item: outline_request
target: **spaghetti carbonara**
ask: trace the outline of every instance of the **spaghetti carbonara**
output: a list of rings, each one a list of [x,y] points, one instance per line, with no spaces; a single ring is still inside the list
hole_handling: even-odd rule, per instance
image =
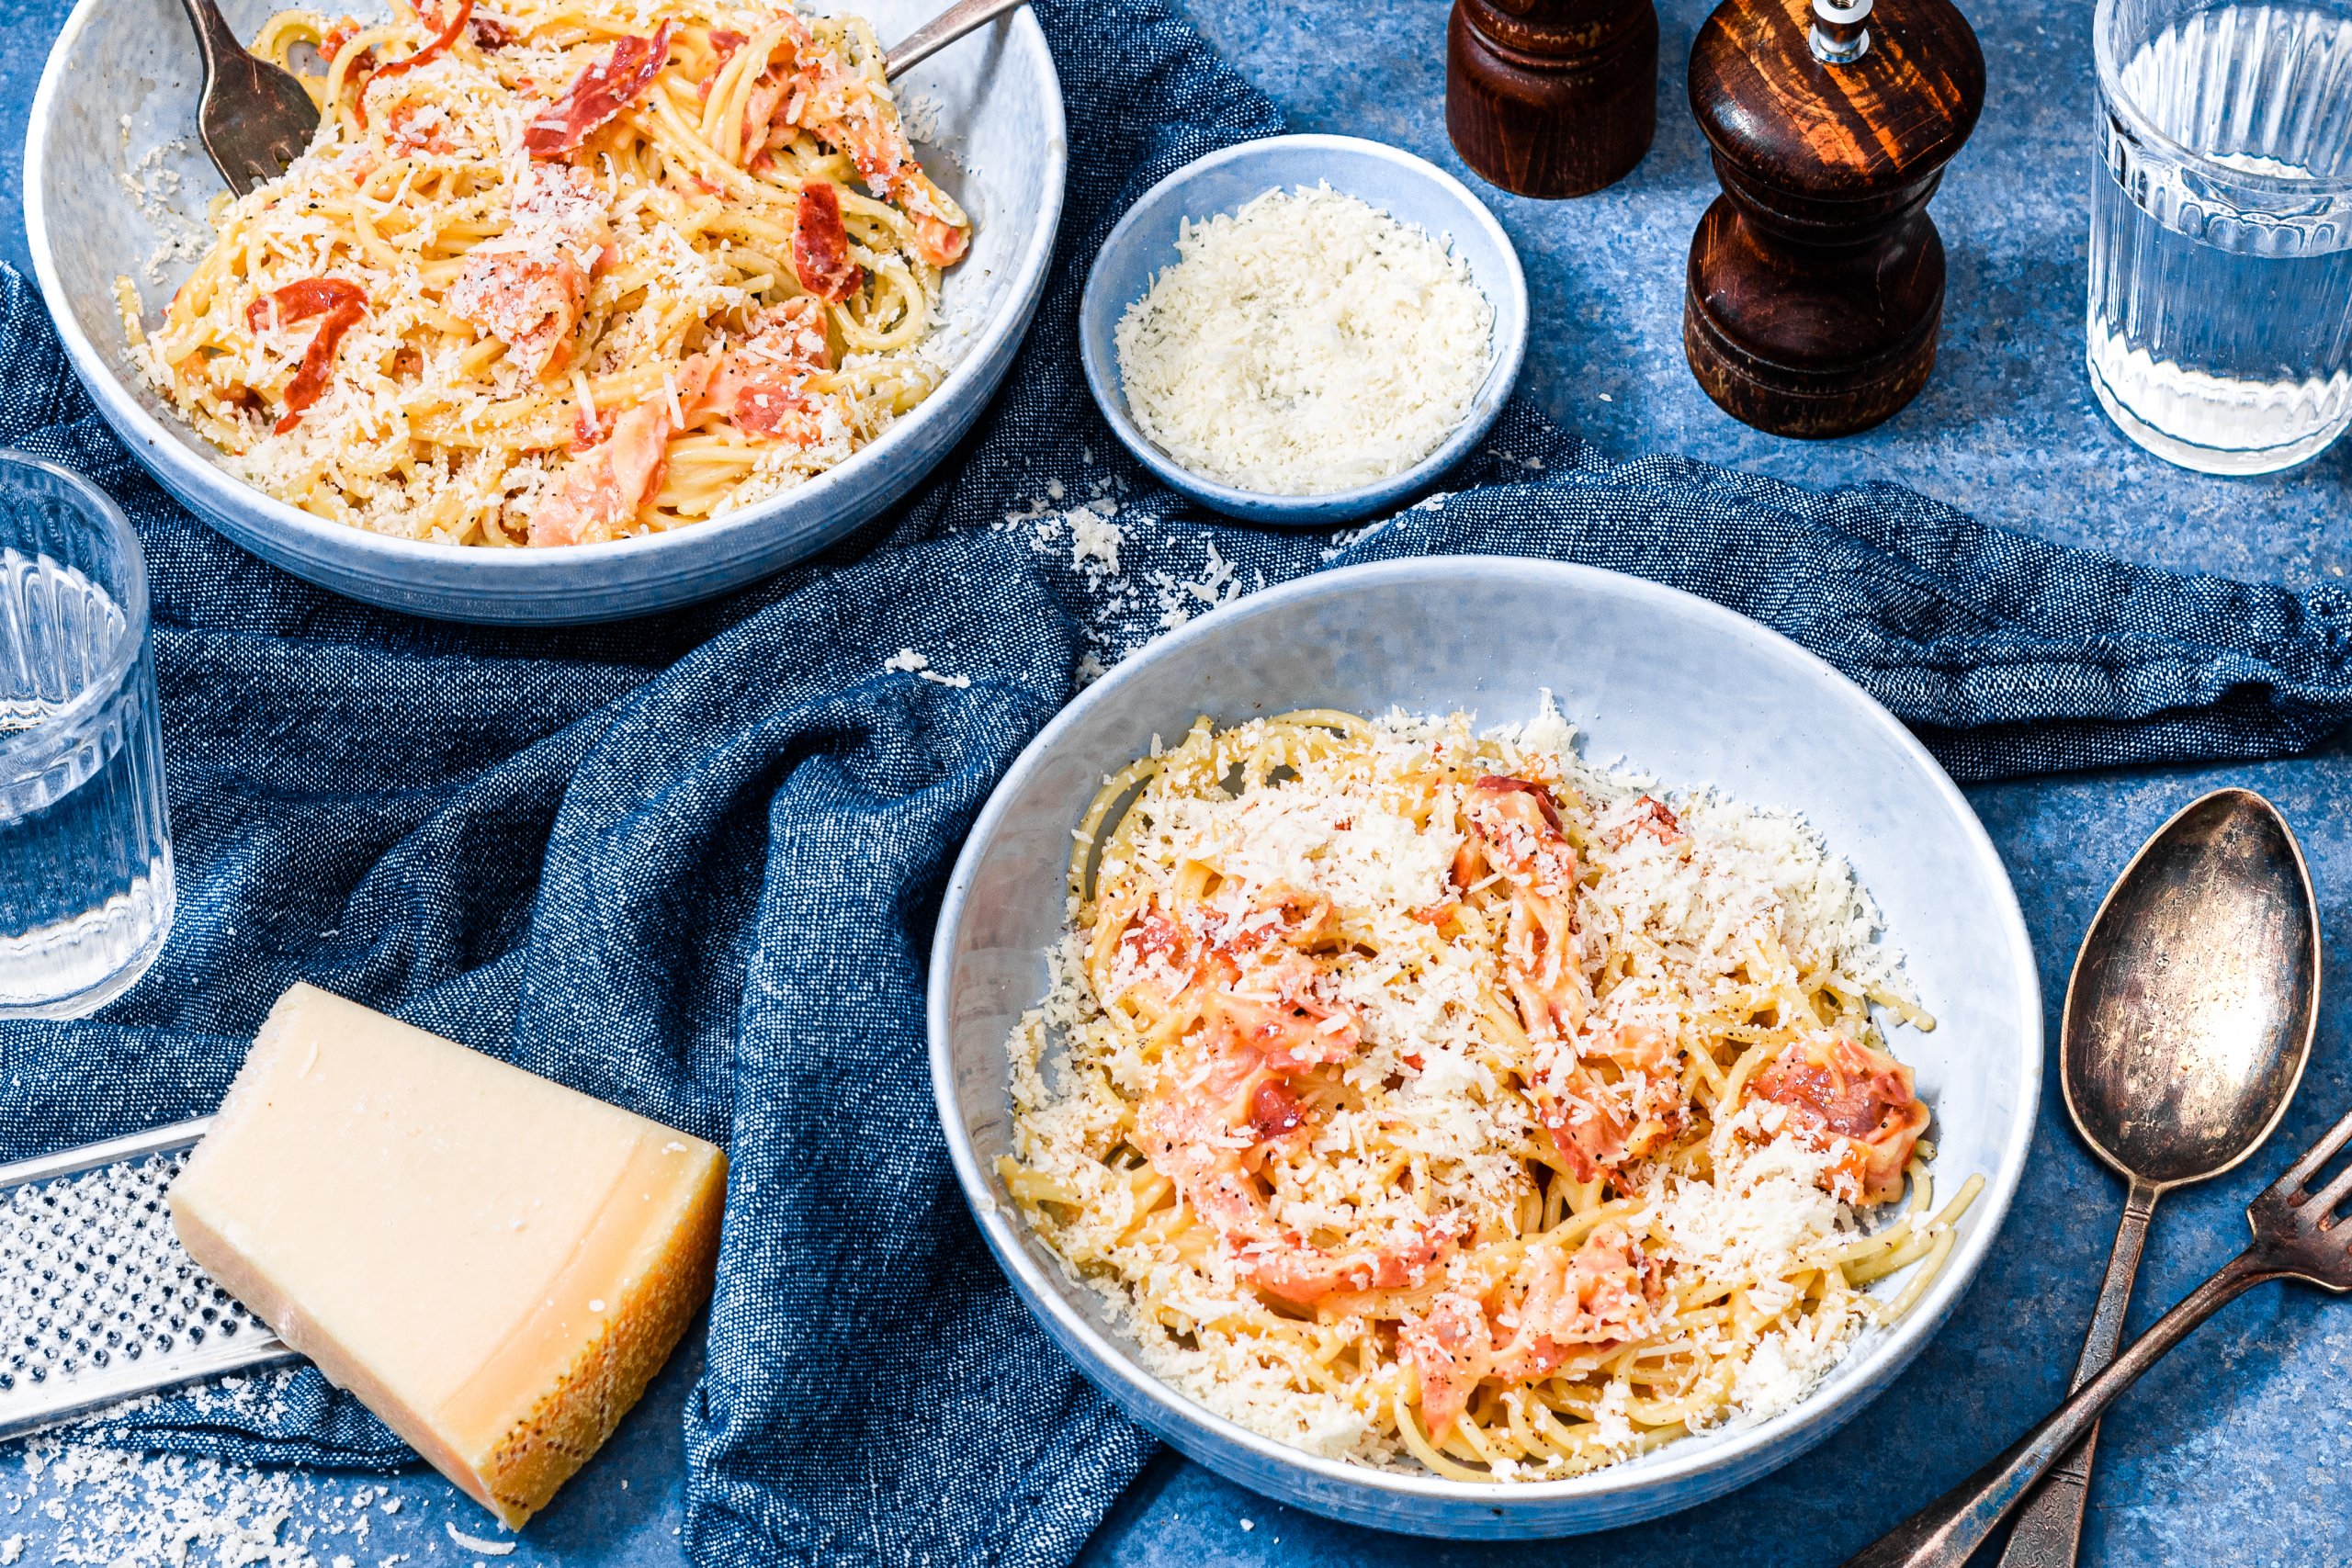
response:
[[[1576,759],[1567,729],[1549,709],[1532,725],[1477,735],[1465,716],[1377,721],[1317,710],[1217,729],[1209,722],[1108,781],[1080,829],[1069,929],[1054,954],[1055,991],[1012,1037],[1015,1146],[1000,1174],[1055,1255],[1111,1298],[1151,1370],[1225,1416],[1322,1454],[1479,1481],[1574,1475],[1701,1429],[1764,1417],[1800,1399],[1864,1328],[1905,1313],[1940,1265],[1981,1178],[1933,1212],[1928,1110],[1882,1038],[1873,1008],[1928,1029],[1849,871],[1796,821],[1702,795],[1679,807]],[[1878,1296],[1868,1286],[1917,1262],[1913,1277]]]
[[[395,16],[370,26],[290,9],[264,25],[254,51],[290,68],[324,62],[305,82],[325,113],[316,141],[285,175],[214,210],[215,241],[150,333],[130,280],[119,281],[127,329],[145,374],[250,484],[322,516],[403,537],[485,545],[581,544],[679,526],[778,491],[841,461],[929,394],[944,373],[922,347],[940,315],[940,277],[967,249],[969,220],[914,161],[869,27],[856,18],[805,19],[763,0],[503,0],[495,12],[473,0],[395,0]]]

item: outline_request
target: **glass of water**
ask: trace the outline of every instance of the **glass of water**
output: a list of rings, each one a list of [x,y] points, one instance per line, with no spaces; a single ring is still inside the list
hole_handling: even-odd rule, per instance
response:
[[[2250,474],[2284,468],[2314,456],[2352,422],[2352,0],[2099,0],[2093,26],[2102,123],[2089,247],[2087,360],[2095,394],[2118,426],[2141,446],[2176,464],[2212,473]]]
[[[0,452],[0,1017],[79,1017],[119,995],[152,964],[171,925],[175,895],[162,770],[146,575],[141,546],[122,513],[93,486],[61,468],[17,454]]]

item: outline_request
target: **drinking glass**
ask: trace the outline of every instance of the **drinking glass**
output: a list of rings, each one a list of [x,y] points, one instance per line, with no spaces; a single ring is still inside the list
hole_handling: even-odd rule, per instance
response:
[[[121,512],[96,488],[62,468],[18,454],[0,452],[0,1017],[79,1017],[123,992],[152,963],[171,926],[175,892],[164,788],[144,561],[138,540]]]
[[[2088,264],[2087,359],[2093,389],[2116,425],[2140,445],[2176,464],[2211,473],[2248,474],[2281,469],[2313,457],[2352,422],[2352,0],[2099,0],[2093,23],[2100,114],[2100,171],[2096,176]]]

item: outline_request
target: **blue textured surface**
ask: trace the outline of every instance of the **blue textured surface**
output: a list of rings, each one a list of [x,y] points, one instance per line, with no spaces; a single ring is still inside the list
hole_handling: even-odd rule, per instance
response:
[[[1942,362],[1924,396],[1880,431],[1826,446],[1780,442],[1736,426],[1700,396],[1679,361],[1679,309],[1684,245],[1713,187],[1684,101],[1680,67],[1703,3],[1672,0],[1664,7],[1658,145],[1627,183],[1595,198],[1557,207],[1491,197],[1528,265],[1536,322],[1525,381],[1559,421],[1617,456],[1671,450],[1811,482],[1893,477],[1996,521],[2149,562],[2298,582],[2340,578],[2351,552],[2344,447],[2282,479],[2222,481],[2175,472],[2121,440],[2093,406],[2079,356],[2090,105],[2087,4],[1979,7],[1991,88],[1984,123],[1935,203],[1952,266]],[[1347,1530],[1276,1508],[1170,1459],[1154,1467],[1094,1542],[1093,1564],[1346,1563],[1834,1564],[2001,1444],[2062,1392],[2122,1194],[2069,1132],[2052,1077],[2036,1167],[1998,1252],[1952,1324],[1887,1400],[1799,1465],[1713,1506],[1643,1528],[1551,1547],[1457,1548]],[[2115,1568],[2184,1563],[2300,1567],[2352,1561],[2352,1511],[2331,1487],[2352,1463],[2352,1305],[2271,1289],[2233,1305],[2120,1405],[2107,1426],[2085,1560]],[[2220,782],[2247,784],[2277,800],[2303,837],[2335,953],[2352,910],[2352,752],[2290,763],[2086,775],[1971,791],[2015,876],[2053,1009],[2085,922],[2134,845],[2180,803]],[[1461,171],[1442,132],[1441,0],[1193,0],[1205,31],[1289,111],[1295,128],[1380,137]],[[694,1371],[682,1363],[505,1564],[661,1564],[674,1562],[680,1411]],[[2352,1098],[2342,990],[2325,1008],[2313,1067],[2274,1145],[2228,1179],[2165,1200],[2152,1235],[2134,1330],[2238,1246],[2245,1197]],[[16,156],[33,77],[63,10],[48,0],[0,0],[10,49],[0,62],[0,247],[22,267]],[[416,1564],[468,1562],[441,1527],[495,1534],[436,1477],[412,1474],[395,1483],[402,1511],[379,1518],[360,1562],[412,1551]],[[0,1540],[27,1533],[26,1563],[46,1562],[51,1522],[9,1507],[26,1490],[13,1465],[0,1461]],[[1896,1401],[1921,1407],[1936,1443],[1889,1448]],[[320,1538],[319,1561],[350,1549]]]

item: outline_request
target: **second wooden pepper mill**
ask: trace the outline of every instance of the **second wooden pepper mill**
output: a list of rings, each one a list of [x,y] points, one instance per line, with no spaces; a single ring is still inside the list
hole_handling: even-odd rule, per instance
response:
[[[1518,195],[1553,198],[1585,195],[1612,184],[1636,166],[1651,144],[1655,129],[1659,28],[1653,0],[1454,0],[1448,29],[1446,115],[1450,138],[1466,164],[1486,179]]]
[[[1703,215],[1689,253],[1684,331],[1686,355],[1703,389],[1735,418],[1776,434],[1832,437],[1875,425],[1905,406],[1927,381],[1935,355],[1947,275],[1941,241],[1925,209],[1945,168],[1973,130],[1984,97],[1984,59],[1972,28],[1949,0],[1885,0],[1872,17],[1872,0],[1724,0],[1697,34],[1690,65],[1690,96],[1724,192]]]

